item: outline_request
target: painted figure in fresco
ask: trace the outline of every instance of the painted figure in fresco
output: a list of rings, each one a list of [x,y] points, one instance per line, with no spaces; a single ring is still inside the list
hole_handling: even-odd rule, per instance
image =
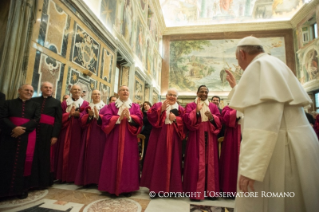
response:
[[[317,51],[314,50],[310,50],[312,51],[308,52],[306,60],[306,69],[308,74],[309,80],[309,81],[317,78],[318,72],[318,60]]]
[[[144,53],[143,55],[144,47],[143,49],[144,38],[142,26],[139,26],[139,30],[138,39],[139,43],[138,48],[139,51],[138,52],[140,56],[141,61],[143,58]]]
[[[125,2],[124,9],[123,26],[123,34],[125,39],[128,43],[130,42],[130,38],[132,30],[132,25],[133,13],[132,4],[131,0],[126,0]]]

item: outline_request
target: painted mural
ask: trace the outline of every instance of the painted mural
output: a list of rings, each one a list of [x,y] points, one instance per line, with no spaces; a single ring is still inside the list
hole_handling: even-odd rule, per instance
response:
[[[142,63],[144,61],[146,45],[145,47],[145,35],[144,28],[140,19],[137,19],[137,27],[136,34],[137,32],[136,41],[136,54]]]
[[[93,90],[97,88],[97,81],[91,78],[72,68],[69,68],[68,73],[67,80],[67,84],[65,92],[65,94],[69,94],[71,89],[72,85],[78,85],[81,87],[82,91],[86,94],[83,98],[85,100],[89,102],[91,102],[91,95]]]
[[[297,52],[299,65],[299,70],[297,73],[297,77],[302,84],[314,80],[319,80],[319,70],[318,66],[319,62],[318,57],[319,57],[318,52],[319,54],[319,39],[317,39],[310,45],[302,49],[301,49]]]
[[[124,85],[129,86],[129,72],[130,68],[128,67],[122,67],[121,81],[121,85]]]
[[[100,17],[100,19],[110,32],[113,32],[114,27],[116,19],[117,1],[111,0],[101,0],[100,14],[96,16],[99,17]]]
[[[160,0],[160,2],[165,22],[167,27],[195,25],[205,25],[225,23],[248,22],[252,22],[261,21],[257,19],[274,20],[289,20],[303,5],[306,0],[262,0],[264,1],[256,0]]]
[[[240,39],[225,39],[223,40],[206,40],[184,41],[174,41],[170,43],[170,66],[169,87],[174,87],[181,93],[191,92],[197,89],[198,86],[203,84],[207,85],[210,91],[230,91],[231,89],[226,79],[226,74],[225,69],[231,70],[238,82],[244,72],[239,66],[235,56],[236,46]],[[263,44],[265,52],[270,54],[278,58],[284,62],[286,62],[284,37],[271,37],[267,38],[259,38]]]
[[[103,48],[102,57],[101,65],[100,78],[105,80],[106,82],[111,83],[112,72],[113,66],[113,53],[107,49],[105,48]]]
[[[72,61],[78,65],[79,65],[86,69],[90,70],[92,72],[97,75],[98,63],[99,58],[100,44],[96,42],[93,38],[78,25],[76,23],[75,28],[74,39],[73,48],[73,52]]]
[[[134,88],[135,92],[134,93],[134,97],[133,102],[135,103],[142,104],[144,101],[144,89],[145,85],[144,81],[142,81],[139,77],[135,76],[135,84]]]
[[[37,41],[39,44],[51,50],[51,51],[64,57],[66,57],[66,53],[67,49],[69,31],[70,23],[70,18],[63,10],[63,9],[56,4],[51,0],[44,0],[43,9],[40,28],[39,35]]]
[[[64,71],[64,64],[63,64],[55,59],[44,54],[39,51],[37,51],[35,60],[35,64],[34,68],[32,85],[34,88],[34,92],[33,96],[40,96],[41,94],[41,83],[44,82],[48,82],[52,83],[53,87],[53,96],[58,99],[62,98],[61,97],[62,82]]]
[[[128,44],[132,43],[131,42],[130,38],[131,38],[132,31],[133,25],[134,14],[133,5],[133,0],[125,0],[124,3],[123,18],[122,29],[122,33],[124,37]]]

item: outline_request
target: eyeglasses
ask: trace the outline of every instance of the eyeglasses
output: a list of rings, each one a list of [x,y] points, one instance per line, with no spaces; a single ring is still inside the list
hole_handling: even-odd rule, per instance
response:
[[[130,90],[126,89],[122,89],[118,91],[127,91],[128,92]]]
[[[175,97],[176,99],[177,95],[173,94],[169,94],[171,93],[167,94],[167,96],[171,97]]]

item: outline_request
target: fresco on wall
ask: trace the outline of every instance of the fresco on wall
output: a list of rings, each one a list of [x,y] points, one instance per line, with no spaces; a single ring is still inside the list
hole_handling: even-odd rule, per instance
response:
[[[105,80],[106,82],[111,83],[112,72],[113,66],[113,55],[110,51],[105,48],[103,48],[101,65],[100,78]]]
[[[144,101],[150,101],[149,97],[150,99],[150,87],[148,86],[146,87],[145,88],[144,97]]]
[[[158,61],[158,65],[157,74],[158,72],[157,77],[157,84],[160,85],[161,85],[161,78],[162,64],[162,59],[160,55]]]
[[[175,87],[180,92],[192,92],[197,89],[198,86],[203,84],[207,85],[210,91],[230,91],[231,89],[226,79],[226,74],[225,69],[231,70],[237,81],[240,80],[243,71],[239,66],[235,56],[236,46],[240,39],[226,39],[222,40],[206,40],[184,41],[174,41],[170,43],[170,66],[169,87]],[[268,38],[260,38],[266,52],[278,58],[286,63],[285,48],[284,37],[270,37]]]
[[[156,50],[155,49],[154,47],[153,55],[152,70],[152,76],[156,83],[157,79],[157,70],[158,66],[157,63],[158,65],[157,59],[158,61],[158,55]]]
[[[39,51],[37,51],[35,59],[35,62],[33,74],[32,85],[34,88],[34,96],[40,96],[41,94],[41,83],[44,82],[48,82],[52,83],[53,87],[53,96],[58,99],[62,98],[61,97],[61,93],[62,85],[64,70],[64,64],[63,64],[55,59],[44,54]]]
[[[125,0],[124,5],[123,18],[122,29],[122,33],[124,37],[128,44],[130,44],[131,41],[130,40],[132,31],[133,23],[133,11],[134,13],[133,6],[133,0]]]
[[[70,67],[69,67],[67,79],[67,84],[65,92],[65,94],[70,94],[70,90],[73,84],[74,85],[78,85],[81,87],[82,91],[86,93],[85,97],[83,97],[83,99],[89,102],[91,102],[91,95],[93,90],[97,88],[97,81],[89,77],[84,75],[80,72]]]
[[[140,19],[138,17],[137,22],[137,27],[136,34],[137,32],[136,43],[136,54],[139,58],[142,63],[144,61],[143,57],[144,59],[145,45],[145,37],[144,28]]]
[[[113,32],[113,27],[115,24],[116,17],[117,1],[111,0],[101,0],[101,3],[100,14],[96,16],[101,18],[100,19],[109,31]]]
[[[134,90],[135,90],[134,94],[134,98],[133,102],[135,103],[142,104],[144,101],[144,88],[145,86],[144,81],[142,81],[139,77],[135,76],[135,83]]]
[[[104,84],[103,85],[100,81],[99,89],[101,93],[101,99],[104,103],[108,104],[109,103],[108,100],[110,96],[110,87]]]
[[[311,45],[299,50],[297,53],[299,65],[299,71],[297,71],[297,77],[299,81],[303,84],[310,81],[315,80],[319,80],[319,71],[318,66],[319,62],[318,58],[319,48],[319,41],[317,38]]]
[[[98,43],[86,32],[77,24],[76,24],[75,28],[73,48],[73,54],[72,61],[86,69],[90,70],[92,72],[97,75],[98,62],[99,58],[100,44]]]
[[[272,20],[290,20],[303,5],[306,0],[160,0],[160,2],[165,22],[167,27],[195,25],[205,25],[225,23],[233,23],[252,22],[261,21],[257,19]]]
[[[150,42],[150,40],[147,41],[146,56],[146,61],[145,65],[147,73],[150,75],[152,75],[152,68],[153,62],[152,64],[153,60],[152,62],[153,55],[152,57],[153,52],[150,45],[151,45]]]
[[[70,23],[70,17],[56,4],[50,0],[44,0],[39,35],[37,41],[39,44],[64,57],[66,57],[67,48]]]
[[[129,86],[129,73],[130,67],[122,67],[121,83],[121,85],[124,85]]]

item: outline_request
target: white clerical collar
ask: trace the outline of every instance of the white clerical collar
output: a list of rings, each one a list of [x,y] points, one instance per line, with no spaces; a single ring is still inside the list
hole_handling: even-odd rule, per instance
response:
[[[115,101],[115,105],[118,109],[119,108],[123,106],[127,108],[131,108],[132,104],[132,102],[129,97],[127,100],[127,101],[124,102],[119,99],[121,98],[119,98]]]
[[[204,101],[200,100],[200,103],[205,103],[208,107],[209,105],[209,103],[208,98]],[[198,97],[195,98],[195,103],[197,104]]]
[[[78,105],[82,105],[83,101],[84,101],[81,97],[75,101],[71,98],[73,97],[69,97],[66,101],[68,107],[69,106],[73,104]]]
[[[96,104],[92,103],[89,104],[89,105],[91,109],[91,110],[95,110],[92,108],[96,107],[98,111],[104,107],[105,105],[105,103],[101,100],[100,102]]]

